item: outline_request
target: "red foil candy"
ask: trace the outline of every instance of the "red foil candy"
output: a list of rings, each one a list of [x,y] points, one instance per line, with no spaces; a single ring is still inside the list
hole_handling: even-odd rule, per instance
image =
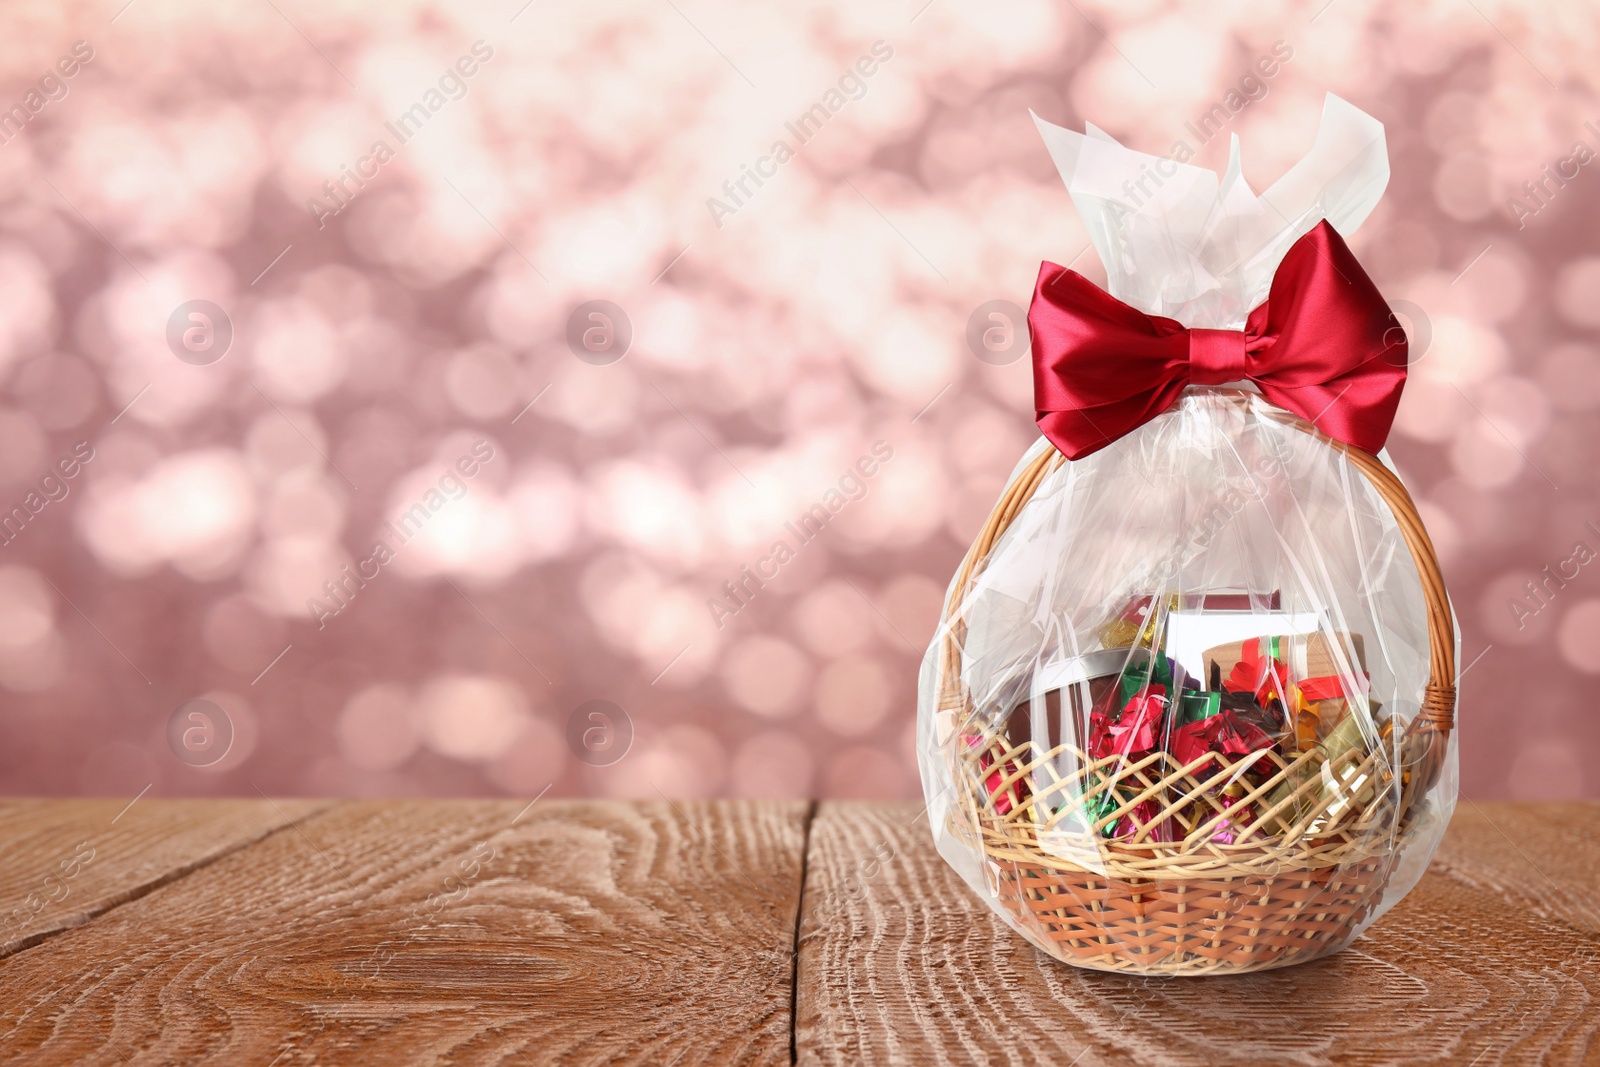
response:
[[[1149,826],[1150,831],[1145,841],[1171,842],[1176,840],[1173,818],[1163,818],[1157,821],[1163,806],[1153,799],[1139,802],[1129,814],[1125,815],[1118,821],[1115,836],[1119,838],[1132,838],[1143,828]]]
[[[1151,687],[1130,699],[1114,723],[1103,713],[1093,713],[1090,718],[1090,754],[1093,759],[1103,759],[1115,754],[1128,758],[1140,758],[1159,747],[1165,721],[1167,704],[1164,686]]]
[[[1240,719],[1234,711],[1225,708],[1217,714],[1182,726],[1173,735],[1170,749],[1175,757],[1185,766],[1209,753],[1218,753],[1228,755],[1245,755],[1258,750],[1272,747],[1274,740],[1259,728]],[[1213,762],[1209,761],[1195,769],[1195,774],[1210,774]]]
[[[999,815],[1007,815],[1012,809],[1012,801],[1009,792],[1002,792],[1002,784],[1007,776],[1015,773],[1017,766],[1014,761],[1007,761],[1003,769],[994,769],[985,779],[985,785],[989,795],[993,798],[995,810]],[[995,759],[985,750],[979,754],[979,766],[986,769],[995,768]],[[964,735],[964,741],[969,749],[976,749],[984,745],[984,739],[977,735]],[[1020,792],[1020,783],[1014,783],[1011,788]]]

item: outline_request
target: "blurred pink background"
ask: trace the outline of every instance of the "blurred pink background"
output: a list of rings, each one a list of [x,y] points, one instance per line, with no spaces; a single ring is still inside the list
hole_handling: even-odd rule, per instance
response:
[[[1104,277],[1027,113],[1079,128],[1087,118],[1136,148],[1163,154],[1232,91],[1247,178],[1263,188],[1309,147],[1326,90],[1386,122],[1393,173],[1386,200],[1351,242],[1422,348],[1390,446],[1439,544],[1463,630],[1462,783],[1472,798],[1600,796],[1600,720],[1586,711],[1600,668],[1600,567],[1572,562],[1577,541],[1600,550],[1600,356],[1600,168],[1574,152],[1600,149],[1599,11],[1479,1],[1463,4],[881,3],[755,5],[688,0],[626,4],[19,2],[0,8],[0,207],[0,504],[12,518],[0,550],[0,788],[9,793],[182,794],[585,795],[915,797],[915,678],[948,579],[1033,431],[1028,361],[982,362],[964,340],[969,316],[988,300],[1026,305],[1041,258]],[[734,615],[708,606],[878,443],[892,452],[836,517]],[[1216,136],[1195,161],[1221,168],[1227,137]],[[411,513],[405,543],[385,530]],[[1290,52],[1265,79],[1257,63]]]

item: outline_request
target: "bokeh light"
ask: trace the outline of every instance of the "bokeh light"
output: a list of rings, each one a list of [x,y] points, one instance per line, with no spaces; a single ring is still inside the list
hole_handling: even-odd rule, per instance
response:
[[[1041,259],[1105,278],[1027,112],[1075,127],[1090,120],[1130,146],[1165,153],[1267,54],[1292,53],[1231,121],[1248,179],[1262,189],[1304,153],[1328,90],[1385,122],[1394,177],[1352,246],[1420,339],[1390,448],[1435,536],[1462,621],[1462,783],[1473,796],[1544,796],[1600,790],[1600,720],[1577,714],[1600,668],[1600,563],[1570,564],[1578,542],[1600,552],[1600,235],[1600,163],[1554,183],[1544,175],[1595,133],[1600,12],[1516,2],[1456,7],[1313,3],[1195,12],[1177,3],[845,4],[750,10],[723,2],[611,7],[462,3],[208,5],[182,0],[128,6],[24,1],[0,11],[6,107],[81,39],[94,56],[0,152],[0,509],[13,516],[0,565],[0,784],[9,793],[283,794],[915,797],[915,679],[950,577],[1035,431],[1029,363],[985,364],[965,347],[967,317],[991,299],[1026,304]],[[765,184],[727,191],[876,40],[893,55]],[[236,718],[234,752],[203,770],[174,759],[162,738],[172,709],[205,696]],[[635,740],[620,762],[598,766],[570,747],[567,716],[597,698],[625,709]],[[389,127],[477,40],[493,54],[404,140]],[[573,312],[593,300],[622,309],[630,346],[598,359]],[[224,311],[232,343],[214,353],[179,309],[203,299]],[[1193,144],[1200,165],[1224,166],[1229,137]],[[1527,734],[1532,681],[1551,704]]]

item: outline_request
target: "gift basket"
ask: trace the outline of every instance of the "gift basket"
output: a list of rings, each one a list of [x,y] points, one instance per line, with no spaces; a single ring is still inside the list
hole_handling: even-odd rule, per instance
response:
[[[1240,177],[1237,137],[1224,175],[1128,150],[1091,125],[1085,135],[1037,122],[1107,270],[1109,292],[1054,264],[1043,265],[1029,314],[1040,440],[1025,454],[951,584],[940,628],[922,665],[917,739],[930,820],[940,852],[1011,926],[1050,955],[1079,966],[1136,974],[1191,975],[1247,972],[1310,960],[1339,950],[1417,883],[1447,825],[1455,797],[1455,623],[1431,544],[1413,502],[1382,451],[1407,372],[1406,336],[1342,239],[1370,214],[1389,178],[1382,124],[1330,95],[1312,150],[1262,195]]]

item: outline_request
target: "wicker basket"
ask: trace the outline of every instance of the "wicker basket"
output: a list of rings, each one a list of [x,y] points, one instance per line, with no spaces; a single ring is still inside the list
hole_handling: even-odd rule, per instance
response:
[[[1406,488],[1376,457],[1328,438],[1300,419],[1273,409],[1269,416],[1300,428],[1346,456],[1391,508],[1420,575],[1429,621],[1430,675],[1420,711],[1398,743],[1352,754],[1338,771],[1345,780],[1372,783],[1362,800],[1337,792],[1319,796],[1316,757],[1306,752],[1286,762],[1274,749],[1238,759],[1211,755],[1226,774],[1252,758],[1265,780],[1243,800],[1257,816],[1226,845],[1211,839],[1229,813],[1194,774],[1205,758],[1187,767],[1162,750],[1130,764],[1117,755],[1096,762],[1067,738],[1055,749],[1009,741],[1001,724],[983,724],[960,680],[965,624],[957,617],[947,631],[939,666],[939,709],[951,712],[966,743],[949,745],[954,783],[964,798],[952,806],[950,831],[982,847],[991,888],[1018,930],[1050,954],[1078,966],[1141,974],[1222,974],[1284,966],[1329,954],[1348,944],[1381,896],[1445,756],[1454,710],[1455,644],[1453,617],[1431,543]],[[1066,460],[1049,448],[1014,479],[975,540],[952,587],[949,606],[960,605],[979,566],[1050,473]],[[1165,809],[1131,837],[1105,841],[1098,831],[1152,798]],[[1149,840],[1150,827],[1183,812],[1182,840]],[[1236,390],[1239,404],[1251,404],[1250,395]],[[1285,781],[1293,788],[1267,799]]]

